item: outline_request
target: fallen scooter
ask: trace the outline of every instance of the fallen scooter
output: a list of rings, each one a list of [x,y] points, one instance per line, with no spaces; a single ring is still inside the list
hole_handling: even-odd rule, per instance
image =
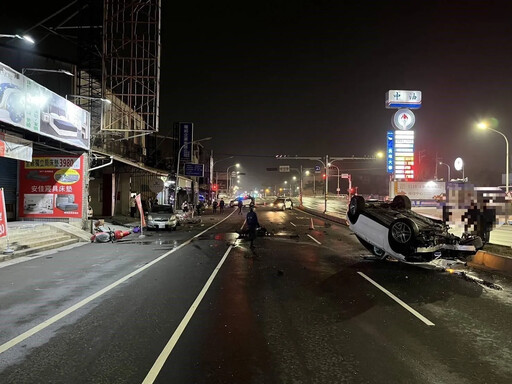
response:
[[[123,238],[131,234],[131,230],[112,230],[110,227],[106,228],[102,226],[95,223],[95,230],[94,228],[95,233],[91,237],[91,242],[102,243],[113,242]]]

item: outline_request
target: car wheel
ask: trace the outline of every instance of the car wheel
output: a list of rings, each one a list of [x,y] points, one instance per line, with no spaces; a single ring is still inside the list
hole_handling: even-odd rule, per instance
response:
[[[398,195],[394,197],[392,204],[394,208],[399,209],[405,209],[410,210],[411,208],[411,202],[408,196],[404,195]]]
[[[389,228],[388,239],[390,246],[392,250],[405,256],[408,256],[414,253],[416,239],[419,232],[418,225],[408,218],[399,218],[392,222]]]
[[[364,197],[356,195],[358,196],[353,196],[350,201],[347,213],[347,215],[351,223],[354,224],[356,223],[359,216],[359,215],[364,208],[365,204],[365,202]]]

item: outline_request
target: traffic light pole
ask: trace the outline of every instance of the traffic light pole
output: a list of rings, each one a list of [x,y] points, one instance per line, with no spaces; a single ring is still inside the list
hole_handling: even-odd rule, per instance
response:
[[[325,164],[322,157],[312,157],[294,156],[280,155],[276,155],[276,159],[281,160],[306,160],[319,161],[323,166],[325,170],[326,179],[325,180],[324,203],[324,213],[328,212],[327,211],[328,183],[328,167],[329,157],[327,154],[325,157]],[[349,157],[332,157],[331,162],[339,160],[375,160],[378,158],[374,156],[360,157],[351,156]],[[351,188],[351,178],[349,178],[349,192]],[[314,172],[313,174],[314,178],[315,176]]]
[[[327,169],[328,155],[325,156],[325,163],[322,159],[322,157],[315,157],[287,156],[283,156],[277,155],[276,158],[280,160],[306,160],[319,161],[323,166],[326,172],[326,179],[324,195],[324,213],[327,212],[327,196],[328,188],[327,190],[328,185],[327,180]]]

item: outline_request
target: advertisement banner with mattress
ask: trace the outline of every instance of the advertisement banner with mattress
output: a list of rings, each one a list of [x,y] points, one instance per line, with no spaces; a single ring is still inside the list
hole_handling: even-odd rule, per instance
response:
[[[19,188],[20,201],[18,217],[45,218],[82,218],[83,184],[83,156],[34,156],[31,162],[20,163]]]
[[[28,130],[83,149],[90,149],[90,113],[68,100],[60,96],[27,77],[0,62],[0,121]]]

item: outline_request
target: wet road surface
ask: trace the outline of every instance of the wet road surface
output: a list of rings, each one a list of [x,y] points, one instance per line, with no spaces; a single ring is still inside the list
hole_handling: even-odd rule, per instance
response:
[[[503,289],[497,290],[445,273],[425,270],[394,262],[373,260],[346,227],[315,218],[296,209],[284,212],[258,206],[259,221],[268,234],[255,239],[256,250],[251,250],[247,240],[238,238],[245,219],[228,208],[224,217],[204,215],[202,224],[183,227],[174,232],[148,232],[146,238],[128,237],[122,242],[110,244],[89,244],[0,269],[0,383],[356,383],[509,382],[512,372],[510,362],[512,347],[512,299],[510,279],[502,276],[483,276],[498,283]]]

